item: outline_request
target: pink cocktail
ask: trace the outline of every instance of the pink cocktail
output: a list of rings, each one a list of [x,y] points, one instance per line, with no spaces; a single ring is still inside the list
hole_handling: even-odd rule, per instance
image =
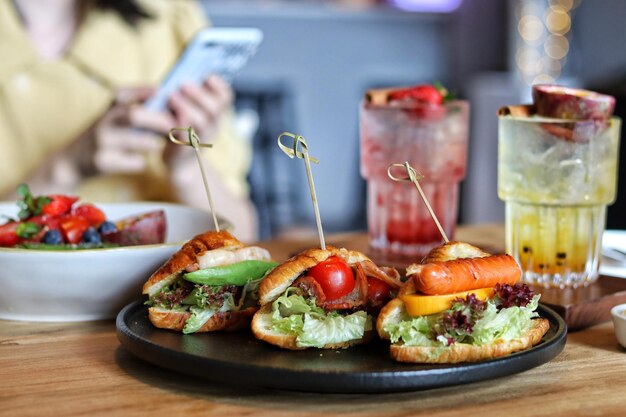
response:
[[[464,177],[466,169],[469,105],[466,101],[454,100],[440,105],[413,102],[394,102],[384,105],[374,105],[363,101],[360,106],[361,174],[367,180],[367,205],[368,227],[371,248],[379,254],[390,258],[422,256],[435,246],[443,242],[442,236],[415,187],[409,183],[392,181],[386,173],[390,164],[409,162],[424,178],[420,180],[420,184],[444,230],[450,239],[454,234],[457,219],[459,184]]]

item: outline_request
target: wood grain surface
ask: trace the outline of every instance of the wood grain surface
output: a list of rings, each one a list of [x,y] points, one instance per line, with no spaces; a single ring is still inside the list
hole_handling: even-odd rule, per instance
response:
[[[74,323],[37,323],[0,321],[0,416],[279,416],[402,416],[417,415],[440,416],[567,416],[610,415],[623,416],[626,409],[626,351],[617,344],[611,322],[605,323],[570,334],[564,351],[551,362],[522,373],[498,379],[453,387],[407,393],[372,395],[336,395],[228,388],[214,385],[153,366],[136,358],[119,346],[113,321]],[[296,248],[301,242],[278,241],[267,243],[278,260]],[[495,230],[495,238],[489,244],[498,244],[497,229],[486,228],[460,230],[458,236],[468,240],[475,233],[484,238]],[[346,235],[328,239],[333,243],[352,239]]]

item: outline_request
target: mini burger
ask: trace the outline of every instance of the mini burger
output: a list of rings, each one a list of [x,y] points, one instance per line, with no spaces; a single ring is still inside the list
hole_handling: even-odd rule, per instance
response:
[[[252,319],[252,331],[258,339],[286,349],[299,350],[311,347],[329,349],[344,348],[369,341],[374,333],[374,319],[381,307],[394,296],[401,284],[399,273],[393,268],[379,267],[362,253],[341,248],[329,247],[325,249],[308,249],[280,264],[269,273],[261,283],[259,289],[259,300],[261,307]]]
[[[529,348],[538,343],[549,329],[549,322],[536,313],[539,297],[526,285],[520,285],[521,270],[515,260],[509,255],[490,255],[471,245],[459,242],[451,242],[435,249],[419,264],[410,265],[407,269],[407,280],[398,293],[398,297],[389,302],[380,312],[377,322],[377,330],[380,337],[391,341],[390,353],[392,358],[402,362],[425,363],[451,363],[480,361],[498,357]]]
[[[148,295],[149,317],[152,324],[156,327],[180,331],[184,333],[207,332],[219,330],[236,330],[248,326],[252,316],[258,308],[258,286],[265,274],[278,264],[271,261],[269,251],[255,246],[246,246],[226,231],[211,231],[196,236],[189,241],[154,273],[143,286],[143,293]]]

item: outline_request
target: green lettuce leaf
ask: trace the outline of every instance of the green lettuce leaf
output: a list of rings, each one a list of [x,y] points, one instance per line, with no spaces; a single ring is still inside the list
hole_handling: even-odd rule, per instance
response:
[[[495,340],[500,339],[507,341],[518,338],[532,326],[532,319],[539,316],[536,310],[540,296],[536,294],[530,303],[523,307],[514,307],[504,308],[498,311],[494,303],[489,302],[483,317],[475,323],[472,334],[473,344],[478,345],[482,345],[490,343]]]
[[[224,312],[234,310],[237,308],[233,298],[231,294],[226,294],[223,305],[217,310],[210,308],[205,308],[205,309],[194,306],[190,307],[189,309],[192,314],[187,320],[183,329],[183,334],[188,334],[197,332],[212,316],[219,312]]]
[[[301,346],[322,348],[325,344],[331,344],[340,343],[352,340],[361,339],[366,331],[372,329],[372,323],[371,316],[368,316],[365,311],[358,311],[347,316],[335,315],[328,315],[322,318],[315,318],[308,314],[304,314],[304,321],[302,329],[296,339],[297,346]]]
[[[245,308],[258,305],[258,289],[260,284],[263,280],[264,276],[258,279],[249,281],[243,286],[238,308],[241,309],[245,309]]]
[[[343,316],[335,312],[327,313],[315,304],[315,299],[306,299],[296,293],[294,288],[288,288],[272,305],[272,330],[285,334],[296,336],[296,342],[298,346],[307,347],[321,347],[330,343],[339,343],[362,338],[366,330],[372,330],[372,320],[363,310],[349,315]]]
[[[480,346],[499,339],[507,341],[521,337],[532,325],[532,319],[539,316],[536,312],[540,296],[536,294],[530,303],[523,307],[515,306],[498,310],[495,300],[489,300],[483,316],[474,326],[470,337],[464,343]],[[435,315],[417,317],[395,323],[389,323],[384,328],[390,335],[391,343],[401,342],[408,346],[447,346],[449,342],[444,336],[434,338],[432,330],[435,325],[441,318],[444,312]]]
[[[421,346],[432,346],[439,345],[439,342],[431,340],[430,335],[431,335],[432,317],[428,316],[421,316],[411,319],[389,324],[384,328],[390,335],[390,341],[395,344],[402,340],[406,344]]]

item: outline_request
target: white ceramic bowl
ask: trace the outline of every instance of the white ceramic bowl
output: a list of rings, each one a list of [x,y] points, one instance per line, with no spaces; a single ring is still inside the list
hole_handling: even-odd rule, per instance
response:
[[[70,251],[57,251],[5,248],[0,248],[0,319],[38,321],[80,321],[113,318],[125,304],[141,297],[141,287],[148,277],[186,241],[197,234],[213,228],[211,213],[185,206],[162,203],[141,202],[137,203],[94,203],[105,212],[107,219],[115,221],[125,217],[160,209],[165,210],[167,231],[165,244]],[[0,215],[16,216],[17,206],[15,202],[0,204]]]
[[[620,304],[615,306],[611,310],[611,314],[614,326],[615,333],[618,341],[622,346],[626,348],[626,304]]]

